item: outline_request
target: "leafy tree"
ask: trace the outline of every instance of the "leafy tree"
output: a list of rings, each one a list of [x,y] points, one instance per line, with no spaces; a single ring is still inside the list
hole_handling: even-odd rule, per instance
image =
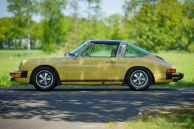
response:
[[[157,52],[161,50],[182,50],[192,52],[194,52],[194,0],[140,0],[125,0],[123,6],[124,16],[116,14],[112,15],[107,18],[102,18],[101,7],[101,0],[59,0],[55,1],[51,0],[8,0],[8,11],[14,14],[14,16],[9,18],[0,18],[0,48],[5,47],[9,48],[22,46],[21,42],[28,34],[30,36],[32,47],[41,47],[48,52],[52,52],[64,45],[65,51],[68,51],[74,47],[78,46],[83,41],[90,39],[114,39],[127,40],[153,52]],[[80,7],[83,3],[87,6],[86,13],[87,17],[85,18],[80,17]],[[41,22],[34,22],[31,17],[36,14],[37,15],[41,15]],[[70,15],[66,16],[63,13],[67,7],[68,11],[69,9]]]
[[[2,49],[4,46],[3,42],[4,43],[5,43],[7,39],[7,33],[9,32],[8,28],[9,30],[8,26],[9,28],[9,18],[1,18],[0,21],[0,48]]]
[[[180,26],[181,19],[183,16],[182,8],[183,9],[182,5],[179,1],[175,0],[164,0],[160,1],[146,0],[148,1],[143,1],[141,5],[139,5],[139,9],[137,13],[130,19],[130,21],[138,24],[134,27],[136,28],[134,40],[139,45],[149,50],[155,51],[156,52],[160,50],[163,50],[176,49],[177,45],[177,39],[179,35],[178,31]],[[176,6],[176,12],[174,9]]]
[[[43,15],[43,35],[41,40],[43,44],[43,50],[48,52],[52,52],[56,50],[56,48],[60,46],[64,40],[64,35],[62,27],[61,29],[62,23],[62,15],[63,17],[62,11],[66,6],[66,1],[64,0],[59,0],[55,1],[51,0],[40,0],[42,1],[37,0],[36,2],[37,8],[38,6],[37,11],[42,17]]]
[[[31,19],[33,11],[33,4],[32,0],[8,0],[8,5],[7,7],[8,11],[13,13],[15,17],[14,16],[14,21],[13,21],[15,26],[13,30],[12,31],[19,34],[15,34],[14,38],[20,40],[20,45],[21,43],[21,39],[26,38],[27,38],[27,37],[30,33],[31,29],[30,28],[32,20]]]
[[[80,0],[70,0],[68,1],[69,9],[67,9],[71,11],[71,16],[72,18],[70,19],[72,24],[71,26],[71,30],[70,32],[71,34],[68,39],[66,44],[65,45],[65,50],[69,51],[69,49],[72,49],[70,48],[75,47],[75,44],[76,46],[79,41],[80,43],[80,36],[78,34],[80,30],[80,27],[78,19],[79,17],[79,2],[83,2]]]
[[[181,27],[180,25],[180,29],[179,31],[181,32],[179,37],[180,41],[178,45],[179,45],[180,48],[184,50],[188,50],[190,52],[194,52],[194,7],[193,9],[194,5],[194,0],[185,0],[184,5],[183,12],[185,16],[183,17]]]
[[[101,0],[86,0],[88,6],[87,7],[87,11],[86,11],[88,16],[89,24],[88,22],[88,27],[90,28],[88,32],[87,33],[91,39],[95,39],[97,35],[98,31],[98,24],[96,24],[99,20],[100,22],[101,8]]]
[[[101,0],[86,0],[87,6],[87,10],[86,11],[88,16],[88,20],[91,20],[96,21],[100,14],[100,8],[101,10],[100,3],[101,5]]]
[[[23,29],[19,28],[18,27],[15,23],[16,19],[15,17],[6,17],[1,19],[0,20],[0,36],[1,48],[3,48],[3,46],[4,46],[10,49],[12,47],[14,46],[12,45],[16,45],[12,43],[16,43],[16,39],[20,39],[21,41],[21,37],[22,39],[24,32],[23,34]],[[20,48],[20,45],[19,46]]]

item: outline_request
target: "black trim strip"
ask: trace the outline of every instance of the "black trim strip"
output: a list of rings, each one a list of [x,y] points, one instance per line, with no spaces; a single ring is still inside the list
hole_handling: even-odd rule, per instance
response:
[[[11,78],[11,81],[16,81],[15,78]]]
[[[123,80],[61,80],[61,82],[123,82]]]
[[[184,74],[182,73],[166,73],[166,79],[168,80],[169,79],[173,79],[174,83],[175,82],[182,79],[184,76]]]
[[[21,77],[25,77],[23,78],[27,77],[28,71],[22,71],[21,76]]]

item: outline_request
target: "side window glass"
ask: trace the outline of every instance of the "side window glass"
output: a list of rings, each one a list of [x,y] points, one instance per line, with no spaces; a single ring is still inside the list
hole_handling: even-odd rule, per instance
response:
[[[94,44],[94,46],[91,52],[91,57],[115,57],[117,52],[118,45],[114,44]]]
[[[129,46],[128,46],[126,51],[125,56],[131,57],[132,56],[136,56],[138,54],[132,49],[134,48],[132,48]]]
[[[144,51],[136,47],[128,45],[127,48],[125,55],[125,56],[130,57],[135,56],[139,56],[144,54]]]
[[[91,51],[93,47],[93,45],[92,45],[87,49],[85,51],[81,56],[84,57],[89,57],[91,53]]]

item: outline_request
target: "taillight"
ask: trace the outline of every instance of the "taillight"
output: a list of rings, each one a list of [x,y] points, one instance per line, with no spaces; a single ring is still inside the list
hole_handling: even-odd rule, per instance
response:
[[[167,71],[165,72],[170,73],[176,73],[176,69],[167,69]]]

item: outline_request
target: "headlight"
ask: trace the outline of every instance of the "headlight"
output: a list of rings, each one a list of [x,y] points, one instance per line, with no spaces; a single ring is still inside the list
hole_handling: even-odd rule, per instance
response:
[[[20,69],[22,64],[23,60],[21,60],[19,65],[18,69]]]

